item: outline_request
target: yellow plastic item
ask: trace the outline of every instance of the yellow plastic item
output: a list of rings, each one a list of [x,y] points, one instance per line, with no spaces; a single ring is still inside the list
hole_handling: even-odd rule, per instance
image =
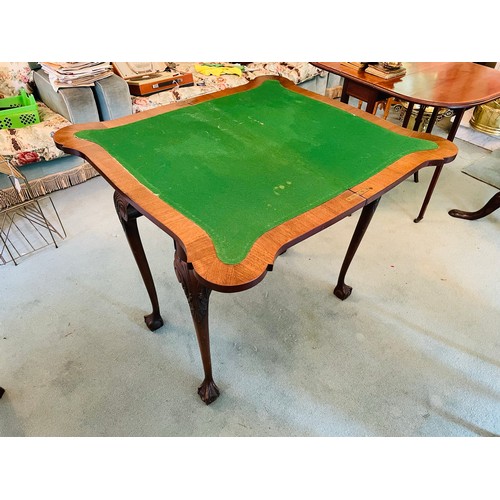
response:
[[[207,65],[195,64],[195,71],[207,76],[212,75],[216,76],[220,76],[223,74],[234,74],[238,76],[242,76],[242,71],[240,67],[234,66],[215,66]]]

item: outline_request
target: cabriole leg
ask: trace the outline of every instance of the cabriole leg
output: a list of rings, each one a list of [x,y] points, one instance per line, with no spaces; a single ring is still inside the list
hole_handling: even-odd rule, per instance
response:
[[[187,298],[195,328],[204,370],[204,380],[198,389],[198,393],[203,401],[208,405],[217,399],[220,393],[218,388],[213,379],[211,361],[209,331],[208,317],[209,299],[211,290],[199,282],[192,269],[190,269],[186,261],[186,256],[184,250],[177,244],[174,259],[174,268],[178,279],[182,286]]]
[[[426,194],[418,216],[414,220],[415,224],[416,223],[420,222],[423,218],[431,197],[440,175],[444,165],[443,161],[441,163],[437,165]]]
[[[364,206],[359,219],[352,238],[342,265],[337,285],[334,290],[334,295],[340,299],[344,300],[351,295],[352,288],[344,282],[347,271],[366,231],[381,198],[379,198]]]
[[[153,310],[152,313],[144,317],[146,324],[151,331],[155,331],[164,324],[160,313],[157,295],[150,268],[144,250],[137,225],[137,218],[142,215],[129,203],[128,199],[116,191],[114,197],[115,208],[140,272],[151,302]]]

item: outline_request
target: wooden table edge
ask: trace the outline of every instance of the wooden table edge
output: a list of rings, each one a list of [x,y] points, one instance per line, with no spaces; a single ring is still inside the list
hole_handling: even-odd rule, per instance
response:
[[[451,161],[456,154],[456,146],[446,140],[430,134],[422,134],[404,129],[365,112],[298,87],[292,82],[281,77],[259,77],[245,85],[201,96],[178,103],[170,104],[106,122],[72,125],[55,132],[54,139],[56,145],[64,151],[84,158],[123,196],[142,214],[170,235],[183,249],[187,257],[187,261],[201,282],[211,289],[226,292],[245,290],[260,282],[282,252],[302,240],[322,230],[363,207],[368,201],[379,197],[416,170],[427,164],[442,160]],[[83,130],[113,128],[209,100],[249,90],[268,80],[278,80],[286,88],[359,116],[402,135],[429,139],[438,144],[438,149],[411,154],[363,182],[320,205],[269,230],[256,240],[246,257],[239,264],[226,264],[218,258],[212,240],[202,228],[165,202],[141,183],[99,145],[76,137],[76,133]],[[391,175],[391,182],[389,186],[380,187],[383,175]],[[404,163],[412,159],[411,169],[404,169]]]
[[[500,90],[491,94],[474,99],[460,102],[441,100],[431,100],[419,97],[411,96],[386,87],[383,83],[393,83],[402,79],[406,75],[389,79],[384,79],[364,72],[360,70],[356,71],[352,68],[345,67],[345,70],[340,67],[334,70],[327,62],[311,62],[312,65],[325,71],[336,74],[339,76],[353,80],[360,84],[365,85],[388,96],[415,103],[420,105],[452,109],[468,109],[473,107],[496,99],[500,97]]]

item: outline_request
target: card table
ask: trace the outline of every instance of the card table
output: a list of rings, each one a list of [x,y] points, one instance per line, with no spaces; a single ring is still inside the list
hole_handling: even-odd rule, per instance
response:
[[[152,312],[144,317],[149,330],[156,330],[163,325],[154,282],[138,231],[137,218],[143,215],[172,237],[175,245],[174,269],[186,295],[197,336],[205,376],[197,392],[208,405],[220,395],[213,379],[209,335],[208,308],[211,291],[236,292],[248,289],[259,283],[272,268],[276,258],[290,247],[361,209],[361,213],[333,294],[344,301],[353,289],[344,282],[346,273],[382,195],[421,168],[430,165],[443,165],[455,159],[457,147],[445,138],[403,129],[365,112],[300,88],[282,77],[259,77],[248,84],[106,122],[72,125],[59,130],[54,137],[56,144],[65,152],[81,156],[93,165],[114,189],[115,207],[140,271],[152,305]]]

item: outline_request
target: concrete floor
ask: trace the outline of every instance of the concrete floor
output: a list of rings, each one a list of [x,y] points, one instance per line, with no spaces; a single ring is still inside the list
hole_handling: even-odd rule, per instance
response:
[[[345,280],[354,287],[352,296],[342,303],[331,293],[359,214],[355,214],[287,251],[260,285],[239,294],[212,293],[210,316],[214,377],[222,393],[215,404],[204,406],[195,391],[202,378],[201,362],[187,303],[173,270],[173,241],[145,219],[139,223],[156,283],[165,324],[158,332],[149,332],[142,321],[150,305],[114,210],[111,189],[101,177],[52,195],[68,234],[57,249],[50,246],[23,259],[17,267],[10,263],[0,267],[0,384],[7,390],[0,403],[0,436],[417,436],[500,436],[500,283],[497,276],[500,250],[500,211],[476,222],[450,218],[447,213],[451,208],[478,210],[497,190],[462,173],[461,169],[492,154],[457,138],[459,157],[445,168],[422,223],[413,224],[433,171],[422,170],[418,185],[409,179],[384,196]]]

